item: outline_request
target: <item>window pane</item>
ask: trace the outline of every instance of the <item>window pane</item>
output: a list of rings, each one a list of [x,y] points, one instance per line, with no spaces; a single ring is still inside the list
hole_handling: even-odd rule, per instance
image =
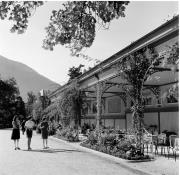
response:
[[[121,99],[119,98],[115,98],[117,99],[109,99],[108,102],[108,112],[111,113],[120,113],[121,111]]]

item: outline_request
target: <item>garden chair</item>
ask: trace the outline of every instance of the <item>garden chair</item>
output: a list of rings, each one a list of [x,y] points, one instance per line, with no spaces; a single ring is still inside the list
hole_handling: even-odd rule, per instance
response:
[[[170,135],[169,137],[169,141],[170,145],[168,149],[168,160],[169,158],[170,150],[172,149],[173,156],[175,156],[175,162],[176,160],[176,153],[179,152],[179,139],[177,135]]]
[[[130,139],[136,139],[135,135],[131,135],[127,134],[129,135],[125,135],[125,138]]]
[[[143,152],[146,146],[147,155],[148,154],[149,146],[150,146],[151,153],[153,153],[153,140],[152,136],[154,136],[150,133],[144,128],[143,131],[144,129],[143,140]]]
[[[149,146],[150,146],[151,153],[153,153],[153,146],[152,142],[153,144],[152,139],[152,134],[148,133],[145,133],[143,136],[143,151],[146,146],[147,155],[148,154]]]
[[[166,140],[166,134],[162,133],[160,134],[156,136],[154,136],[153,143],[154,141],[155,149],[155,155],[157,153],[158,155],[158,150],[160,146],[161,151],[161,155],[163,155],[163,152],[166,157],[165,148],[169,146],[167,145]]]

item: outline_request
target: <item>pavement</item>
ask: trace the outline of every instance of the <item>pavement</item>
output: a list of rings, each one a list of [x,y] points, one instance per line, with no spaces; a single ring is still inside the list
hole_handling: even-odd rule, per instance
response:
[[[135,161],[127,160],[115,157],[98,151],[87,148],[80,146],[80,143],[66,142],[68,141],[61,140],[57,138],[51,137],[49,138],[55,140],[58,142],[62,142],[72,146],[75,148],[78,148],[82,150],[93,154],[97,156],[99,156],[105,159],[107,159],[116,163],[129,170],[138,174],[149,175],[179,175],[179,156],[175,162],[175,160],[171,152],[171,156],[169,158],[164,156],[160,155],[160,149],[158,155],[153,153],[154,154],[149,154],[154,157],[154,160],[150,161]]]
[[[21,150],[14,150],[14,144],[12,140],[10,140],[11,134],[11,130],[0,130],[0,175],[56,175],[118,175],[144,175],[161,174],[158,172],[153,172],[148,169],[137,166],[133,163],[128,162],[122,159],[117,158],[106,154],[95,151],[79,146],[79,143],[71,143],[64,141],[51,137],[49,139],[49,149],[45,150],[42,149],[42,141],[41,136],[34,133],[32,140],[32,151],[27,151],[27,139],[25,135],[21,135],[20,144]],[[172,158],[170,162],[177,164]],[[153,163],[151,161],[149,165]],[[172,169],[173,167],[168,166]]]

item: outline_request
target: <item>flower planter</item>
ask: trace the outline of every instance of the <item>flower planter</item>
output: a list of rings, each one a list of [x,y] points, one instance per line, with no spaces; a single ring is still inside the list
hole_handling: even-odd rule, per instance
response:
[[[139,157],[129,157],[127,158],[128,162],[145,162],[155,160],[154,158],[147,155]]]
[[[147,162],[156,160],[152,158],[148,158],[146,159],[139,159],[141,160],[136,159],[132,160],[133,159],[130,160],[126,160],[129,162]]]

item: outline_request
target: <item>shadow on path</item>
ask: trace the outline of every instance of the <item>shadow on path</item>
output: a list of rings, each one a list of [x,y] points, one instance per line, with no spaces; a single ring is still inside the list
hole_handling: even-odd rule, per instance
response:
[[[76,152],[83,152],[79,150],[75,150],[71,149],[73,150],[69,149],[33,149],[31,150],[23,150],[21,151],[33,152],[37,152],[48,153],[52,153],[65,152],[69,153]]]

